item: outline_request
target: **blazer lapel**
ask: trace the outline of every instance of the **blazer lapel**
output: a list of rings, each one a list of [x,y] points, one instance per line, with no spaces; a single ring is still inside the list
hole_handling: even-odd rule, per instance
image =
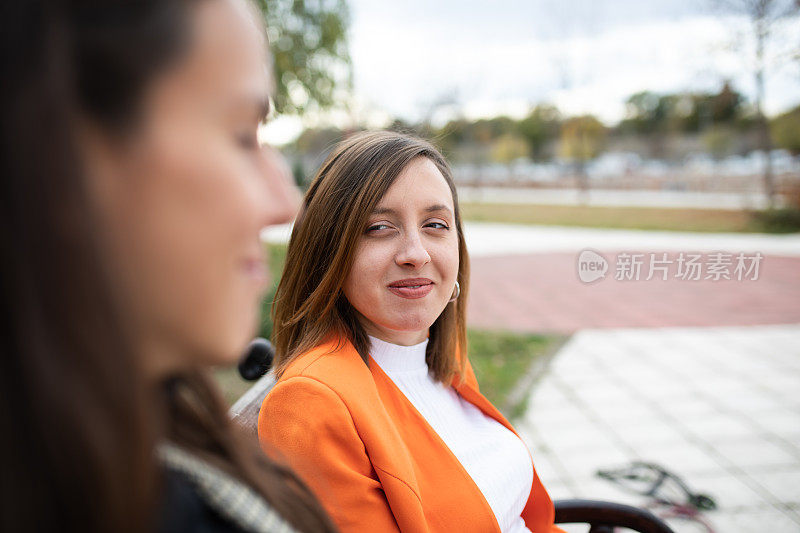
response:
[[[496,532],[500,531],[493,511],[473,479],[447,445],[379,365],[370,358],[370,368],[382,401],[392,421],[402,437],[404,450],[410,457],[414,467],[421,470],[420,495],[429,502],[438,500],[438,512],[428,513],[427,518],[433,531]],[[439,480],[432,484],[431,479]]]
[[[420,491],[411,458],[397,427],[378,392],[378,387],[369,369],[353,346],[348,340],[338,345],[338,356],[349,362],[352,380],[348,387],[353,395],[353,401],[348,402],[353,418],[357,423],[357,429],[401,531],[415,533],[430,533],[420,496]]]

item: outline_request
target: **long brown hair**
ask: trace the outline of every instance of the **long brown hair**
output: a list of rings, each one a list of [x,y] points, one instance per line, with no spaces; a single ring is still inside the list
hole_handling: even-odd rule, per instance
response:
[[[469,264],[456,191],[449,165],[435,147],[422,139],[395,132],[367,132],[354,135],[337,146],[322,165],[305,196],[302,211],[295,223],[288,248],[285,266],[273,305],[273,341],[276,350],[275,371],[279,376],[294,358],[323,342],[331,334],[351,341],[366,363],[369,349],[369,340],[352,307],[343,294],[342,287],[353,263],[356,246],[364,231],[369,216],[400,173],[414,158],[425,157],[432,161],[443,175],[453,195],[459,252],[458,282],[461,290],[458,300],[448,305],[430,328],[426,359],[434,378],[446,384],[456,373],[462,373],[466,358],[458,358],[457,351],[466,352],[466,329],[465,304],[469,282]]]
[[[265,458],[254,441],[241,437],[227,417],[224,404],[202,370],[175,377],[167,384],[146,384],[131,343],[123,303],[114,290],[113,273],[107,271],[97,233],[100,222],[90,200],[76,136],[77,122],[88,117],[111,135],[123,135],[134,129],[142,94],[152,78],[179,58],[190,38],[189,16],[192,0],[72,0],[31,0],[4,4],[0,25],[0,103],[3,119],[0,128],[0,350],[0,389],[5,393],[0,411],[0,456],[4,462],[0,482],[0,531],[140,531],[152,528],[158,510],[159,470],[155,455],[156,442],[165,437],[216,464],[260,492],[283,517],[302,531],[330,531],[334,529],[314,496],[290,470]]]

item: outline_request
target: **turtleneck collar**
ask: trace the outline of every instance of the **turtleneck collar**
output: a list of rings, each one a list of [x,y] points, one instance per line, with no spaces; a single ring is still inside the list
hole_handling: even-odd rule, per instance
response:
[[[426,361],[426,349],[428,342],[428,338],[418,344],[410,346],[403,346],[390,343],[368,335],[371,345],[370,354],[373,359],[381,368],[386,374],[417,372],[423,372],[427,373],[428,369]]]

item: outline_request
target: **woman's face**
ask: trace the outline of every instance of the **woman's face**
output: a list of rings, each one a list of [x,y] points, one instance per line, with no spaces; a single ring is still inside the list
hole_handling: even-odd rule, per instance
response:
[[[268,277],[259,231],[267,225],[290,221],[300,198],[290,184],[284,164],[277,152],[259,146],[256,133],[268,101],[267,54],[263,36],[248,6],[240,0],[211,0],[199,3],[191,13],[192,37],[184,56],[152,82],[146,91],[141,124],[126,141],[113,141],[101,135],[90,136],[87,153],[91,187],[98,204],[113,275],[145,363],[145,368],[154,376],[201,365],[230,363],[236,360],[254,333],[258,322],[260,302]]]
[[[354,262],[343,286],[345,296],[358,313],[367,333],[388,342],[403,345],[412,345],[425,340],[429,328],[443,311],[452,295],[457,277],[459,262],[458,234],[455,223],[453,197],[446,181],[434,163],[426,157],[418,157],[402,171],[371,214],[364,232],[357,246]]]

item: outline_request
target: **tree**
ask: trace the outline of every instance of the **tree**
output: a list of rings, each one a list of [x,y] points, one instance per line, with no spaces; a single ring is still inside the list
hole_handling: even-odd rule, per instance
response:
[[[278,113],[301,114],[310,109],[327,109],[336,102],[337,87],[350,87],[352,83],[352,67],[347,44],[347,30],[349,23],[349,12],[345,0],[256,0],[265,20],[271,50],[274,60],[274,69],[276,84],[274,99],[276,109]]]
[[[513,174],[512,170],[514,161],[521,158],[525,157],[529,151],[528,146],[524,139],[517,135],[512,133],[508,133],[502,135],[493,142],[491,148],[491,155],[493,160],[506,165],[509,172],[509,180],[513,180]]]
[[[678,95],[660,95],[646,90],[632,95],[626,100],[626,117],[619,125],[620,131],[634,134],[645,139],[648,144],[650,157],[664,157],[666,135],[672,126],[675,119],[675,107],[679,100]]]
[[[528,147],[526,142],[517,135],[509,133],[501,136],[492,144],[492,156],[495,161],[505,164],[511,164],[516,160],[525,157],[528,152]]]
[[[720,123],[733,123],[739,116],[744,98],[733,88],[727,79],[723,84],[723,86],[718,94],[714,95],[709,98],[710,114],[713,122],[717,124]]]
[[[620,125],[625,129],[640,134],[652,134],[662,129],[668,114],[666,106],[667,102],[663,96],[649,91],[644,91],[634,94],[629,97],[626,102],[626,117]]]
[[[781,148],[788,150],[794,155],[800,155],[800,106],[799,106],[773,119],[771,123],[771,133],[776,145]]]
[[[575,164],[577,178],[580,192],[584,200],[588,192],[588,176],[585,168],[587,162],[595,158],[601,153],[606,135],[606,128],[596,117],[589,115],[570,118],[563,123],[561,131],[560,147],[561,155]]]
[[[527,116],[519,121],[517,125],[518,134],[527,142],[530,157],[536,161],[540,161],[546,159],[546,148],[553,141],[557,139],[559,133],[560,119],[560,115],[558,109],[551,105],[539,104]]]
[[[759,130],[759,146],[765,155],[765,161],[763,177],[764,191],[770,208],[774,207],[775,193],[774,178],[770,153],[772,146],[768,121],[764,113],[765,89],[765,79],[767,67],[767,48],[773,38],[777,24],[783,19],[796,15],[800,9],[800,3],[792,0],[716,0],[718,4],[725,10],[746,16],[749,20],[755,47],[752,65],[755,87],[755,96],[754,100],[757,126]]]

